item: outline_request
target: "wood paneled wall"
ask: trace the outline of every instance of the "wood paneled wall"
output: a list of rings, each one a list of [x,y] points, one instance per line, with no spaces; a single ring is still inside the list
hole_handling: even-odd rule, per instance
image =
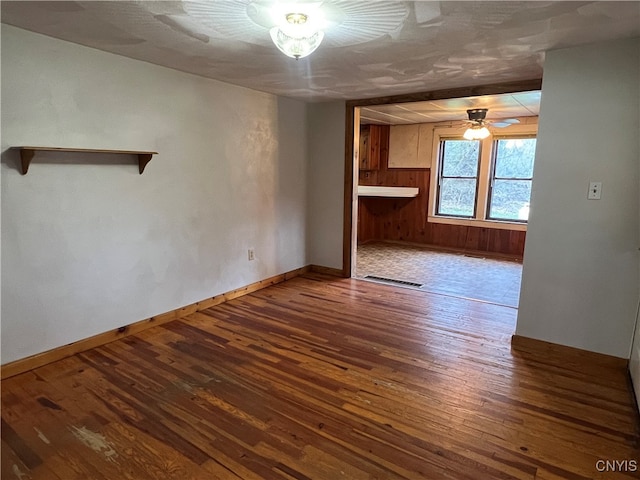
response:
[[[419,188],[419,195],[414,198],[395,198],[359,197],[358,208],[358,243],[374,240],[402,241],[460,250],[507,255],[521,258],[524,251],[526,232],[479,227],[473,227],[427,222],[429,191],[430,169],[388,169],[389,126],[382,126],[380,144],[380,165],[378,170],[370,171],[360,171],[359,176],[359,185],[407,186]]]

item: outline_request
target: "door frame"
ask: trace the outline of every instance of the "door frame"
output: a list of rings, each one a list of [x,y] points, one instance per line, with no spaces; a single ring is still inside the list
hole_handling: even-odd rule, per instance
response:
[[[356,136],[355,131],[355,111],[356,107],[438,100],[489,95],[495,95],[540,90],[542,86],[542,79],[533,79],[510,82],[446,89],[416,93],[346,101],[345,141],[344,194],[343,221],[343,252],[342,275],[347,278],[353,277],[353,254],[355,247],[357,228],[357,185],[354,181],[357,177],[355,168],[359,165],[355,158],[354,140]]]

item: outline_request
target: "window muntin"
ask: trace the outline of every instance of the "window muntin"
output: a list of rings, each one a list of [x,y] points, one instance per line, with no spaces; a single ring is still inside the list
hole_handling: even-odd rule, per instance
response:
[[[464,128],[458,128],[445,124],[433,126],[433,136],[434,140],[432,148],[433,168],[431,167],[428,206],[428,221],[434,223],[472,226],[523,231],[527,231],[527,221],[518,219],[514,220],[497,218],[489,218],[490,212],[490,199],[492,192],[492,187],[498,195],[497,189],[503,188],[500,182],[492,182],[495,167],[494,156],[495,141],[499,139],[535,139],[537,132],[537,118],[522,117],[519,124],[511,125],[503,129],[493,129],[493,135],[480,141],[480,158],[477,178],[475,215],[471,217],[466,217],[440,214],[438,208],[440,190],[442,166],[442,158],[441,145],[444,140],[458,140],[463,141]],[[499,164],[498,173],[498,180],[502,180],[501,175],[507,178],[508,173],[502,170]],[[530,185],[529,179],[517,179]],[[527,214],[525,208],[522,215]]]
[[[480,142],[455,139],[442,139],[440,143],[440,159],[439,163],[440,167],[436,211],[436,215],[468,218],[472,218],[476,215],[479,165],[480,161]]]
[[[487,219],[503,221],[527,222],[528,218],[536,143],[536,138],[522,136],[497,139],[493,142],[493,164],[488,203]]]

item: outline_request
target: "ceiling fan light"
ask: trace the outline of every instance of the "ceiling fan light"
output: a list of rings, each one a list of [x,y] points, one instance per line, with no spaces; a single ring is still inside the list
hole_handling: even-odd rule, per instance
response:
[[[280,51],[289,57],[297,59],[305,57],[311,54],[318,48],[324,37],[323,31],[317,31],[313,33],[302,36],[293,36],[285,32],[279,27],[274,27],[269,31],[273,42]]]
[[[486,137],[490,136],[490,132],[485,126],[482,127],[476,131],[476,138],[481,139],[488,138]]]
[[[487,138],[490,134],[490,132],[485,126],[479,125],[469,127],[462,136],[467,140],[479,140]]]

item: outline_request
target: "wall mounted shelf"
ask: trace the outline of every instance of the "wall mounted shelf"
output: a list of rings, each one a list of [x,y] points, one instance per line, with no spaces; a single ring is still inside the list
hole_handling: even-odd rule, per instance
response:
[[[419,192],[419,187],[404,187],[382,186],[372,186],[358,185],[358,195],[361,196],[389,197],[402,198],[407,198],[416,197]]]
[[[37,152],[57,152],[88,153],[92,154],[96,153],[133,155],[138,157],[139,173],[142,174],[146,166],[150,161],[153,155],[159,152],[143,151],[119,150],[95,149],[69,148],[59,147],[53,147],[17,146],[12,148],[20,150],[21,160],[21,173],[26,176],[31,162]]]

